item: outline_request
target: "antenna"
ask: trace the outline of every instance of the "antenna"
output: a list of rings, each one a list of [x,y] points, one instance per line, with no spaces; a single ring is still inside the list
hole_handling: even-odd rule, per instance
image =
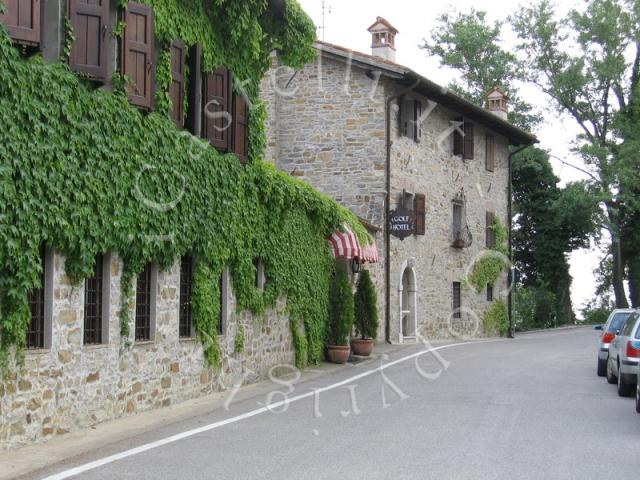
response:
[[[325,32],[326,28],[325,21],[325,11],[328,15],[332,12],[332,8],[331,6],[327,4],[325,0],[322,0],[322,23],[320,27],[319,28],[322,32],[322,39],[324,42],[325,38]]]

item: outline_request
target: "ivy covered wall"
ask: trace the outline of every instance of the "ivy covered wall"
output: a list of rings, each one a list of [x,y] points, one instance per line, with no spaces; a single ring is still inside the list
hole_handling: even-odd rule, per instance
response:
[[[211,365],[218,364],[219,352],[215,334],[219,305],[218,279],[225,265],[229,265],[240,307],[260,312],[281,294],[287,295],[298,365],[320,360],[325,336],[329,274],[333,263],[325,238],[335,229],[347,222],[365,244],[369,236],[354,216],[333,201],[261,160],[264,147],[264,108],[258,103],[258,85],[269,64],[269,52],[274,48],[281,50],[281,57],[294,67],[311,60],[315,27],[294,0],[285,0],[285,22],[276,22],[267,9],[266,0],[149,0],[155,11],[156,35],[160,40],[183,39],[187,44],[202,43],[205,72],[226,64],[246,86],[254,105],[251,111],[250,164],[243,166],[233,154],[222,155],[204,142],[177,128],[162,109],[147,115],[130,106],[123,92],[106,92],[72,74],[65,63],[47,64],[38,56],[23,58],[0,28],[0,288],[0,359],[6,368],[14,345],[20,358],[30,317],[27,301],[28,292],[39,285],[39,250],[43,243],[62,252],[67,257],[66,274],[78,283],[91,273],[96,253],[114,250],[124,259],[121,323],[122,345],[126,349],[134,278],[147,262],[156,261],[165,268],[184,253],[198,257],[193,299],[194,321]],[[265,263],[266,286],[263,293],[255,288],[255,257]]]

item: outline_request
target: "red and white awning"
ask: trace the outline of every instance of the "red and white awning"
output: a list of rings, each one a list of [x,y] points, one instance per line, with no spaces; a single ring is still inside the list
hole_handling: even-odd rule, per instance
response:
[[[361,262],[367,262],[374,263],[378,261],[378,253],[375,244],[365,246],[364,248],[361,247],[355,234],[345,225],[344,232],[336,231],[328,239],[332,246],[333,254],[335,258],[345,258],[351,260],[355,259]]]

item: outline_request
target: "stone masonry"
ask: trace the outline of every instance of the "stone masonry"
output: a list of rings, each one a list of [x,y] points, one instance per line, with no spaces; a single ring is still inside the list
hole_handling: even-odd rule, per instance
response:
[[[0,449],[6,449],[51,438],[104,421],[179,402],[229,388],[239,382],[250,383],[266,377],[271,367],[295,362],[288,316],[284,312],[286,304],[284,297],[278,300],[276,308],[256,319],[248,312],[235,313],[235,300],[229,280],[226,327],[219,340],[223,354],[222,371],[212,370],[205,362],[200,341],[196,339],[181,339],[178,335],[179,278],[180,266],[178,261],[169,271],[157,273],[155,340],[136,344],[127,349],[121,346],[119,327],[121,261],[113,254],[110,259],[110,295],[108,344],[83,347],[84,284],[73,286],[64,271],[64,257],[56,253],[53,259],[53,316],[51,349],[27,351],[24,366],[0,384]],[[244,327],[244,352],[235,352],[235,337],[240,325]]]
[[[391,181],[390,210],[397,207],[403,191],[426,196],[426,235],[413,235],[403,240],[392,236],[390,243],[390,320],[389,337],[391,342],[416,341],[401,335],[402,297],[402,277],[407,267],[415,278],[409,295],[411,316],[415,315],[418,332],[430,338],[483,335],[482,315],[490,303],[486,299],[486,291],[477,292],[463,285],[461,297],[462,318],[453,320],[452,282],[463,282],[468,268],[485,253],[485,212],[493,212],[504,226],[508,221],[508,140],[497,132],[489,132],[481,125],[475,124],[475,156],[471,161],[453,155],[453,135],[441,142],[441,136],[461,114],[437,105],[422,122],[422,137],[420,142],[399,135],[397,101],[392,101],[390,114],[391,154],[390,171]],[[386,100],[397,96],[403,88],[392,76],[356,61],[363,57],[345,50],[343,58],[335,55],[335,49],[328,54],[320,43],[318,60],[296,72],[282,67],[274,60],[272,70],[263,83],[263,96],[269,112],[268,127],[271,134],[268,156],[281,169],[306,181],[369,222],[385,228]],[[466,198],[464,217],[473,237],[473,245],[460,250],[452,247],[453,200],[460,193]],[[385,250],[384,235],[381,231],[376,237],[380,263],[365,266],[373,273],[379,300],[380,326],[378,341],[384,340],[385,276]],[[495,136],[495,168],[492,173],[485,169],[485,133]],[[494,285],[495,299],[506,296],[506,274]],[[427,109],[427,98],[410,92]],[[383,67],[395,68],[393,64],[383,61]]]

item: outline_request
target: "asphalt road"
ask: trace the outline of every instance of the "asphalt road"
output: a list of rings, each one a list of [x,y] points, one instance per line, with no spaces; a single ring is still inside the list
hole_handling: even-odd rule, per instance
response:
[[[637,478],[640,467],[640,415],[635,413],[633,398],[619,398],[613,386],[596,376],[596,332],[587,328],[523,335],[516,339],[454,346],[438,350],[442,362],[419,346],[394,351],[389,358],[345,367],[338,372],[297,384],[289,399],[321,387],[330,388],[273,409],[279,413],[258,410],[268,401],[265,395],[233,404],[228,412],[223,410],[163,428],[48,469],[37,476],[41,478],[177,434],[204,427],[211,429],[122,458],[81,473],[73,478],[94,479],[398,479],[614,479]],[[382,364],[387,364],[413,353],[420,356],[395,363],[382,371],[366,374]],[[283,401],[283,394],[274,394],[270,402]],[[210,427],[213,423],[232,418],[231,423]],[[362,375],[350,383],[347,378]]]

